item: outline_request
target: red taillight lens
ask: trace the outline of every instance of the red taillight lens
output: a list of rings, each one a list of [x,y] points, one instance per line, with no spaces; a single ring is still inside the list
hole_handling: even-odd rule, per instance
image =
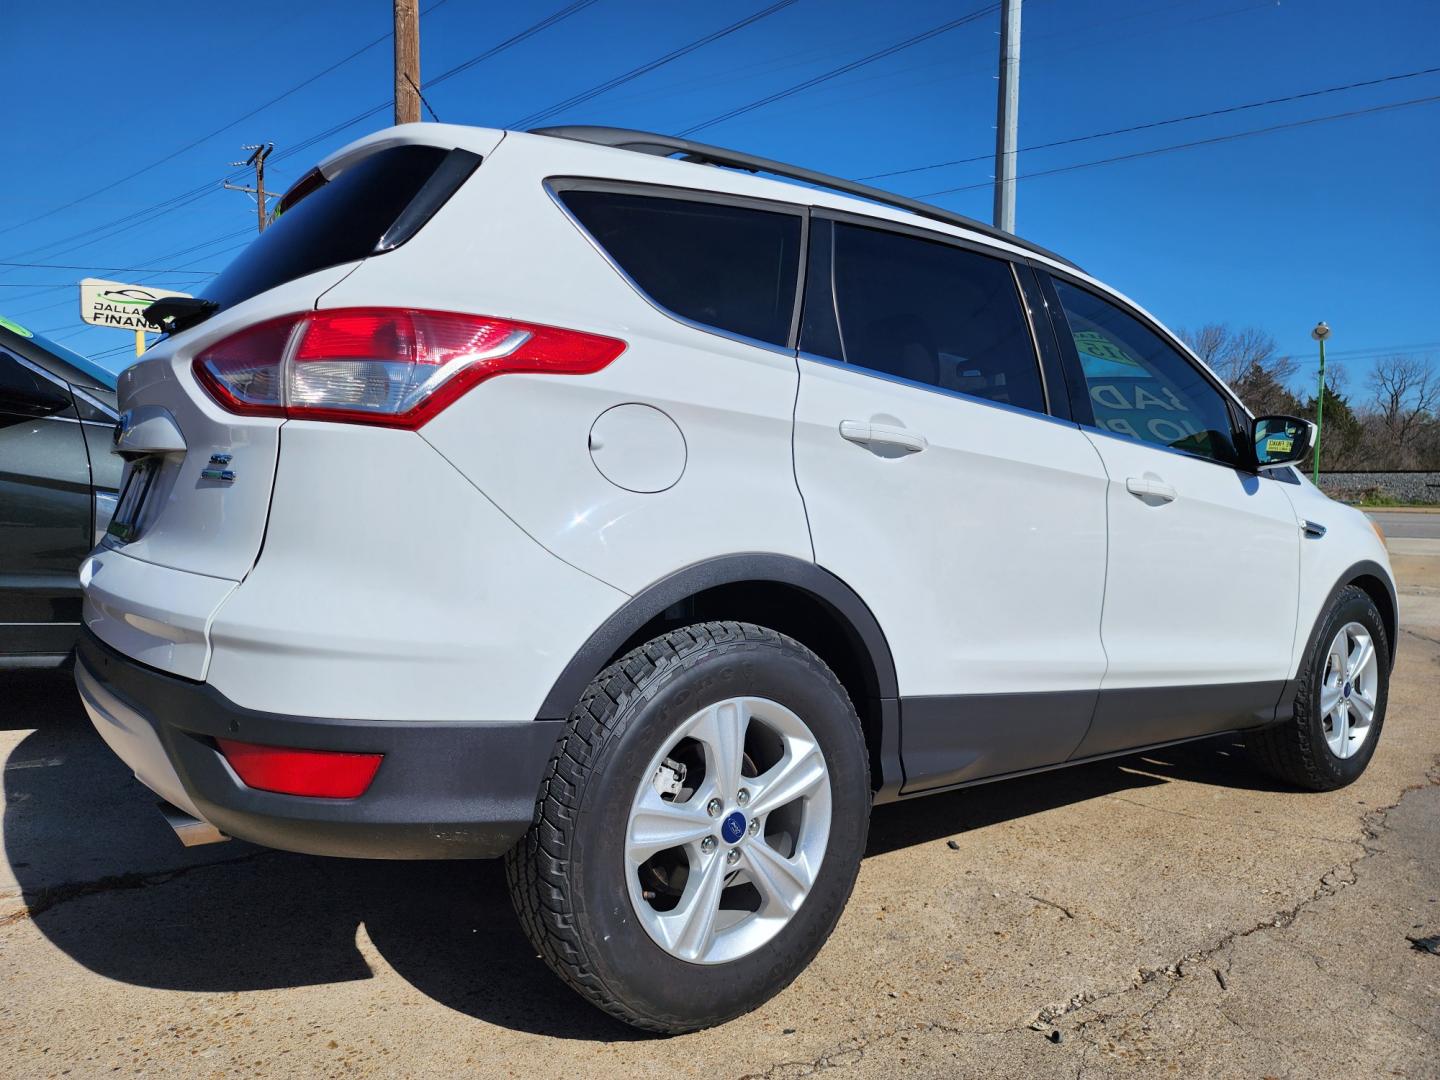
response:
[[[581,332],[482,316],[408,309],[354,308],[287,316],[250,327],[204,350],[194,361],[195,374],[222,406],[234,412],[418,428],[480,381],[505,373],[588,374],[604,368],[626,348],[624,341]]]
[[[284,794],[328,798],[357,798],[368,789],[383,758],[381,754],[310,750],[254,744],[226,739],[216,739],[220,750],[243,783],[252,788]]]

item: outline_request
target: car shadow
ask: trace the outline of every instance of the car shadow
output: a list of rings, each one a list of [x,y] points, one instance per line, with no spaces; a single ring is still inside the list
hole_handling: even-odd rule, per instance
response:
[[[387,965],[415,988],[448,1008],[495,1025],[551,1037],[611,1041],[646,1037],[582,1003],[554,976],[529,946],[510,908],[501,861],[404,863],[330,859],[270,851],[236,842],[182,850],[153,807],[154,800],[91,730],[67,679],[26,677],[9,701],[3,730],[33,730],[12,747],[5,773],[4,855],[35,928],[70,958],[104,977],[142,987],[200,992],[230,992],[323,985],[366,979]],[[867,856],[992,826],[1069,804],[1182,779],[1232,787],[1264,783],[1233,760],[1235,740],[1221,738],[1139,757],[1116,759],[875,808]]]

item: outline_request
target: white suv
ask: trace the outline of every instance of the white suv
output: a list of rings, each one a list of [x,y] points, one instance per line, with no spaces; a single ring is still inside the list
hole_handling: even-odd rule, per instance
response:
[[[397,859],[505,856],[517,913],[540,954],[584,997],[633,1025],[673,1033],[719,1023],[756,1006],[796,977],[831,933],[857,876],[871,805],[1237,729],[1280,777],[1319,791],[1351,782],[1369,763],[1382,726],[1398,612],[1384,544],[1361,513],[1327,500],[1291,465],[1308,457],[1310,425],[1289,417],[1254,419],[1212,373],[1145,312],[1063,260],[1014,237],[942,210],[779,163],[646,133],[583,127],[524,134],[425,123],[394,128],[349,145],[296,184],[272,225],[197,299],[156,306],[171,335],[122,376],[117,449],[127,460],[124,491],[108,536],[81,568],[87,603],[76,681],[98,731],[187,828],[315,854]]]

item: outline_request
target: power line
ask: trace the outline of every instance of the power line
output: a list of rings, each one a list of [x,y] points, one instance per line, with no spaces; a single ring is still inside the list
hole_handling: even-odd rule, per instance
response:
[[[0,230],[1,235],[34,223],[77,205],[141,175],[160,165],[165,163],[249,119],[348,63],[391,37],[393,33],[387,32],[310,77],[298,83],[239,117],[122,177],[60,206]],[[422,14],[427,14],[450,0],[437,0]]]
[[[850,62],[702,122],[681,130],[678,134],[683,137],[745,114],[808,89],[979,19],[998,10],[999,4],[990,4],[980,10],[937,26],[854,61]]]
[[[1020,153],[1047,149],[1224,115],[1356,89],[1440,73],[1440,66],[1355,82],[1196,113],[1022,147]],[[987,154],[863,176],[859,180],[873,180],[990,160],[993,155]]]
[[[528,128],[565,110],[589,101],[614,88],[629,82],[676,60],[713,42],[736,32],[793,5],[798,0],[779,0],[769,6],[723,28],[703,36],[659,57],[545,109],[530,114],[509,125],[515,128]]]
[[[1335,120],[1372,114],[1440,101],[1440,95],[1409,100],[1283,123],[1261,128],[1182,143],[1054,168],[1021,174],[1016,179],[1029,179],[1147,157],[1174,151],[1226,142]],[[914,197],[925,199],[977,189],[991,187],[991,181],[949,188]]]
[[[32,248],[13,253],[11,259],[35,254],[75,240],[82,242],[63,250],[68,252],[111,238],[138,225],[146,223],[221,190],[217,184],[206,183],[116,219],[93,226],[59,240],[52,240]],[[597,0],[575,0],[551,15],[464,62],[423,83],[423,88],[428,88],[550,27],[593,4]],[[281,161],[391,107],[391,101],[387,101],[313,135],[276,153],[271,161]],[[237,180],[244,171],[238,170],[226,175],[222,180]],[[392,36],[388,33],[360,50],[368,49]],[[426,14],[449,0],[439,0],[424,10]],[[102,236],[95,235],[114,228],[114,231]]]
[[[480,63],[493,57],[591,6],[597,0],[575,0],[549,16],[461,63],[432,78],[421,83],[421,89],[428,89]],[[274,156],[277,161],[293,156],[326,139],[391,107],[392,101],[387,100],[288,147]]]
[[[56,269],[97,270],[107,272],[175,273],[198,274],[213,274],[218,272],[212,271],[184,270],[150,267],[120,266],[121,267],[91,265],[0,261],[0,266],[45,268]]]
[[[567,6],[558,10],[551,15],[492,47],[448,69],[440,74],[422,83],[422,89],[429,89],[451,78],[562,21],[592,5],[597,0],[577,0]]]
[[[220,235],[175,251],[166,253],[155,257],[155,261],[165,261],[238,236],[251,234],[249,229],[242,229]],[[50,286],[38,288],[36,292],[27,296],[13,297],[12,302],[35,298],[55,291],[59,289],[74,286]],[[48,307],[34,309],[27,309],[31,312],[49,310]],[[205,255],[200,261],[211,258],[211,255]],[[181,267],[180,271],[185,273],[185,268]],[[141,273],[150,274],[149,270]],[[22,311],[17,313],[22,314],[27,312]],[[220,254],[224,251],[213,254]]]

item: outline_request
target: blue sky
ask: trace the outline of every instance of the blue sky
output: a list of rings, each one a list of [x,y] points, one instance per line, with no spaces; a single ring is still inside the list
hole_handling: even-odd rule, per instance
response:
[[[91,3],[13,5],[0,51],[9,100],[0,195],[0,260],[66,264],[87,269],[0,267],[0,312],[54,336],[116,368],[127,361],[124,332],[80,326],[74,281],[89,274],[181,288],[222,267],[249,238],[255,211],[245,195],[218,187],[244,142],[275,141],[271,185],[283,189],[328,151],[390,122],[391,43],[385,40],[237,125],[174,153],[317,74],[389,31],[389,0],[332,0],[272,7],[154,2],[125,10]],[[1022,180],[1017,201],[1018,232],[1073,259],[1179,328],[1214,321],[1262,327],[1314,371],[1309,330],[1322,317],[1334,327],[1330,357],[1344,360],[1355,391],[1376,354],[1402,350],[1440,358],[1440,327],[1433,318],[1440,286],[1440,101]],[[1020,124],[1021,147],[1440,66],[1440,5],[1431,0],[1027,0],[1024,13]],[[701,131],[693,137],[856,177],[992,153],[998,15],[989,15],[833,80]],[[599,123],[677,132],[983,7],[937,0],[797,0],[787,8],[545,122]],[[767,7],[774,0],[597,0],[569,17],[425,92],[441,120],[504,127]],[[1292,122],[1440,94],[1439,73],[1020,155],[1021,175]],[[422,78],[429,80],[566,6],[565,0],[422,0]],[[989,220],[989,159],[876,181],[948,207]],[[378,105],[377,114],[295,150],[296,146]],[[163,266],[164,275],[105,271]]]

